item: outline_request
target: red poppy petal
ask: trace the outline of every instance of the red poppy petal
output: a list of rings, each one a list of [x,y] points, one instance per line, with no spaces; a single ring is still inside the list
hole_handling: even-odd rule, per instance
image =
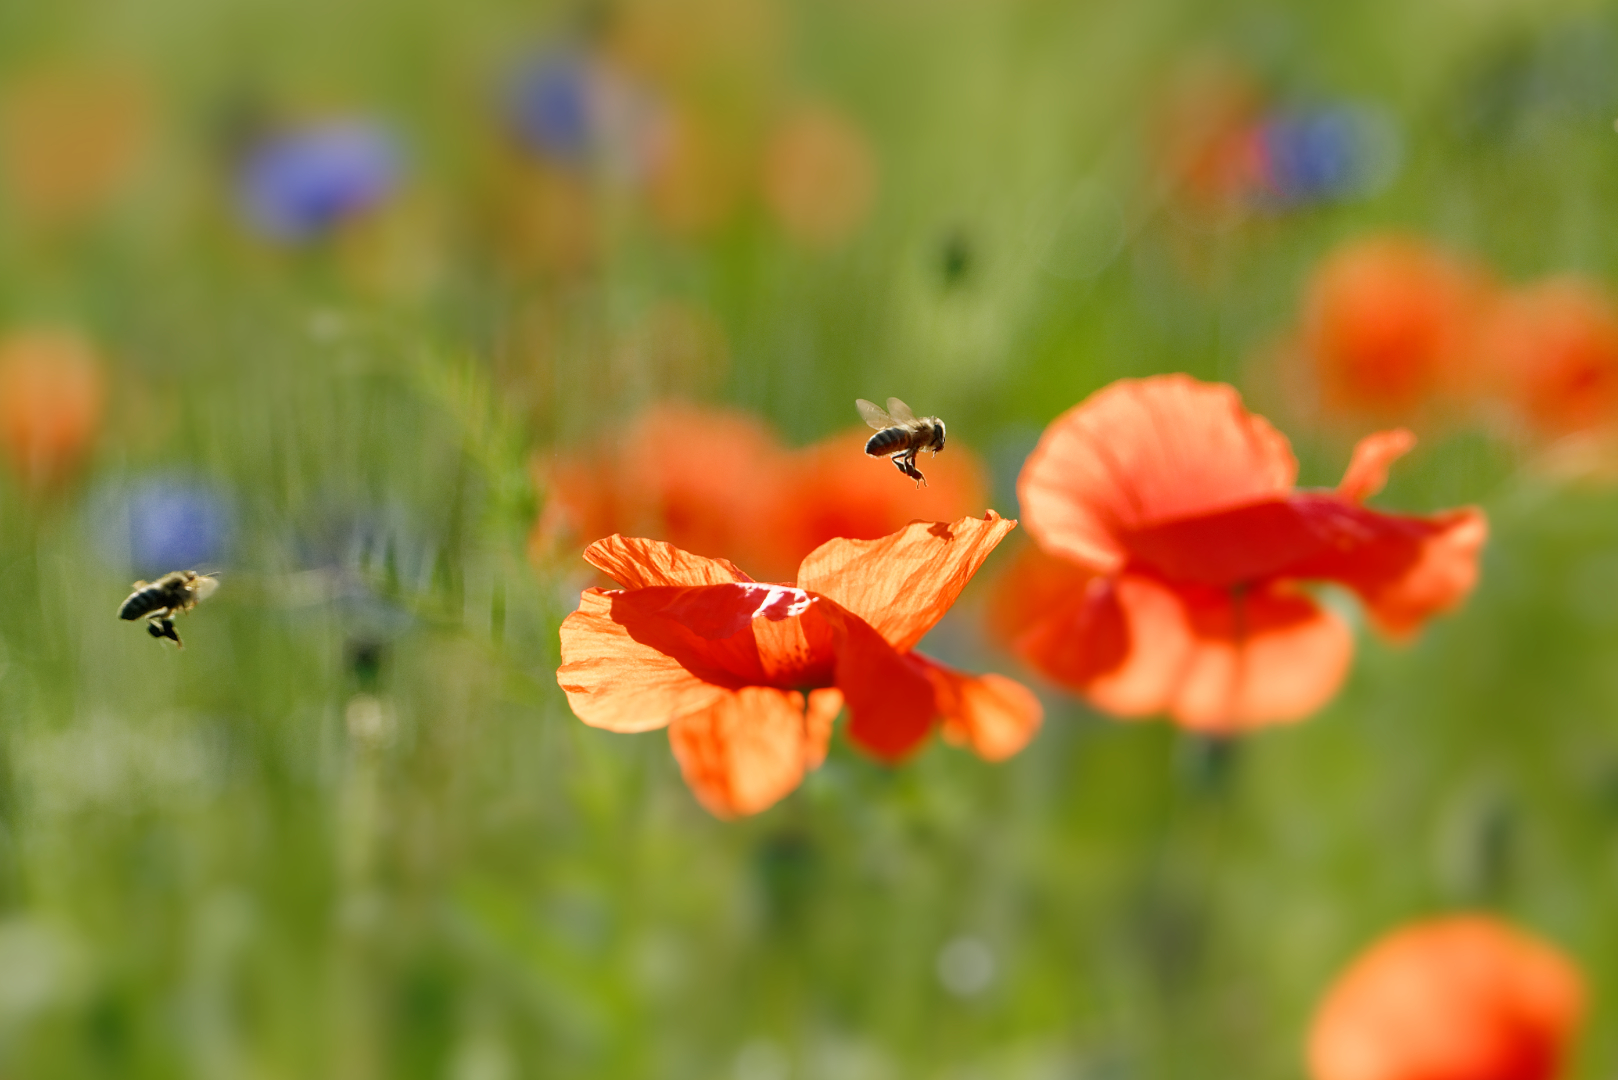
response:
[[[1111,579],[1097,576],[1070,561],[1048,555],[1030,544],[1019,552],[1009,567],[996,579],[990,601],[989,628],[1026,662],[1054,681],[1073,689],[1084,690],[1099,676],[1120,667],[1129,652],[1128,630]]]
[[[923,664],[934,685],[942,721],[942,735],[951,742],[968,746],[981,757],[990,761],[1005,760],[1020,751],[1040,728],[1044,711],[1037,697],[1019,682],[994,673],[975,676],[953,669],[918,654],[912,654],[913,659]]]
[[[983,518],[964,518],[952,523],[917,521],[879,540],[836,539],[822,545],[804,559],[799,572],[798,586],[833,600],[876,630],[895,649],[905,653],[943,616],[992,550],[1018,524],[991,511]]]
[[[834,721],[844,706],[844,695],[840,690],[831,687],[812,690],[808,693],[807,707],[805,713],[806,730],[809,734],[809,746],[813,752],[807,764],[810,769],[816,768],[823,762],[830,738]]]
[[[1374,433],[1363,438],[1356,444],[1349,466],[1336,491],[1341,498],[1354,502],[1361,502],[1377,493],[1385,486],[1391,465],[1411,450],[1417,441],[1415,435],[1407,429],[1400,428]]]
[[[713,559],[691,554],[665,542],[615,534],[591,544],[583,554],[586,560],[628,589],[656,586],[688,586],[725,584],[752,581],[747,575],[725,559]]]
[[[1123,648],[1121,659],[1108,669],[1097,671],[1080,689],[1097,709],[1122,717],[1143,717],[1162,713],[1170,709],[1194,650],[1188,613],[1175,591],[1152,579],[1125,574],[1110,584],[1104,599],[1110,610],[1103,625],[1110,641],[1115,634]]]
[[[1399,639],[1414,634],[1428,618],[1458,606],[1470,592],[1478,579],[1480,554],[1488,534],[1487,521],[1481,510],[1468,508],[1428,519],[1435,528],[1418,542],[1415,558],[1396,572],[1381,573],[1349,567],[1334,578],[1360,594],[1374,623],[1388,634]]]
[[[583,592],[579,609],[566,618],[560,630],[562,663],[557,672],[558,683],[566,693],[573,711],[585,724],[619,732],[640,732],[664,726],[680,717],[707,709],[728,692],[723,687],[700,679],[676,659],[650,645],[634,640],[626,627],[612,618],[612,594],[593,588]]]
[[[1353,647],[1352,634],[1342,620],[1302,596],[1268,590],[1247,592],[1239,603],[1219,589],[1177,589],[1144,575],[1126,574],[1110,582],[1099,578],[1082,607],[1070,607],[1019,643],[1019,651],[1046,675],[1083,694],[1097,708],[1117,716],[1138,717],[1168,713],[1186,727],[1212,731],[1231,731],[1307,716],[1331,699],[1346,674]],[[1097,653],[1113,657],[1111,664],[1096,663]]]
[[[631,638],[673,658],[702,679],[721,685],[771,685],[782,687],[825,685],[832,681],[834,646],[831,628],[813,608],[822,602],[793,587],[746,583],[675,588],[659,587],[611,592],[612,618],[625,626]]]
[[[1120,569],[1129,558],[1124,534],[1167,522],[1285,495],[1292,487],[1297,467],[1286,439],[1265,420],[1246,411],[1233,387],[1202,383],[1180,374],[1113,383],[1052,422],[1022,470],[1017,490],[1031,534],[1049,552],[1071,558],[1100,572]]]
[[[916,748],[929,732],[938,713],[933,686],[921,666],[896,650],[861,618],[822,598],[824,616],[832,627],[836,651],[835,675],[837,688],[844,694],[850,715],[848,735],[851,740],[884,761],[896,761]]]
[[[670,726],[670,743],[685,780],[700,802],[716,816],[729,817],[759,813],[798,787],[806,771],[822,761],[829,728],[806,720],[803,694],[763,687],[745,687],[723,695],[707,709],[680,717]]]
[[[1305,596],[1275,591],[1253,591],[1237,596],[1199,592],[1180,596],[1188,611],[1193,643],[1168,710],[1179,723],[1190,729],[1226,734],[1268,724],[1302,719],[1324,706],[1336,693],[1349,669],[1354,647],[1352,632],[1342,619]]]
[[[1380,625],[1393,633],[1410,633],[1430,616],[1459,604],[1476,581],[1478,556],[1488,531],[1481,511],[1466,509],[1423,518],[1381,513],[1329,494],[1308,493],[1136,532],[1129,541],[1136,563],[1168,580],[1224,589],[1282,579],[1332,581],[1359,592]]]

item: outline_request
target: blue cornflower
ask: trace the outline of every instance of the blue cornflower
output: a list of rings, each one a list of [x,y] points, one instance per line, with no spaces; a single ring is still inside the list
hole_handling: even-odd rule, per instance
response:
[[[1339,201],[1373,194],[1387,184],[1397,166],[1398,134],[1387,116],[1380,111],[1358,106],[1340,106],[1277,116],[1266,122],[1261,129],[1270,197],[1284,204]]]
[[[256,230],[276,240],[297,241],[318,237],[341,222],[376,206],[390,195],[397,186],[401,169],[400,152],[391,134],[373,122],[351,118],[278,132],[263,139],[246,154],[238,174],[238,195],[244,215]]]
[[[579,162],[590,153],[594,136],[593,67],[585,57],[571,52],[555,52],[535,56],[517,67],[507,81],[501,100],[506,122],[519,142],[531,151],[563,161]]]

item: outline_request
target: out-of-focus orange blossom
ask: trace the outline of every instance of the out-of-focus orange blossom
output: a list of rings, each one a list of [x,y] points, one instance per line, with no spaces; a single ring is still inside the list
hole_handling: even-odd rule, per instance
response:
[[[670,88],[720,87],[755,91],[774,78],[781,62],[783,27],[780,5],[772,0],[629,0],[613,6],[606,35],[606,51],[627,70]]]
[[[1255,124],[1261,113],[1263,99],[1249,73],[1225,58],[1203,56],[1190,61],[1171,77],[1156,106],[1151,132],[1159,182],[1169,187],[1184,211],[1199,219],[1216,218],[1239,210],[1251,194],[1262,185],[1264,176],[1263,149],[1255,136]]]
[[[1466,915],[1413,924],[1384,938],[1353,963],[1328,992],[1316,1014],[1307,1044],[1312,1080],[1557,1080],[1584,1011],[1584,985],[1578,970],[1554,948],[1493,918]]]
[[[127,181],[151,137],[152,107],[148,85],[134,72],[114,68],[61,68],[41,69],[0,86],[0,160],[7,194],[28,223],[46,225],[69,222],[100,209]]]
[[[952,441],[945,453],[919,461],[929,483],[918,489],[887,462],[862,453],[867,430],[845,432],[799,450],[786,449],[768,428],[746,413],[685,405],[662,405],[652,408],[610,440],[583,454],[535,462],[536,482],[548,499],[530,537],[530,551],[536,559],[550,558],[561,546],[582,545],[616,532],[656,537],[705,556],[729,558],[768,580],[786,580],[806,553],[833,538],[876,539],[914,520],[948,520],[982,512],[985,493],[984,467],[968,448]]]
[[[919,489],[884,460],[873,459],[862,452],[871,430],[862,428],[836,434],[794,453],[790,464],[791,488],[779,525],[764,539],[772,550],[767,561],[772,566],[790,566],[797,558],[834,538],[874,539],[895,531],[914,519],[947,521],[985,508],[987,484],[984,466],[969,447],[951,441],[940,455],[922,454],[917,463],[928,480]]]
[[[25,484],[38,489],[59,482],[71,474],[87,455],[101,421],[105,393],[103,371],[90,344],[72,331],[38,329],[15,332],[0,340],[0,444],[11,467]]]
[[[868,138],[849,118],[825,105],[807,105],[787,115],[772,132],[764,159],[763,194],[770,211],[788,237],[812,249],[830,249],[845,243],[868,218],[876,196],[878,164]]]
[[[1421,240],[1399,236],[1375,236],[1348,243],[1327,256],[1311,278],[1305,299],[1302,346],[1318,381],[1320,403],[1327,412],[1381,419],[1409,419],[1447,397],[1451,400],[1475,391],[1477,332],[1491,299],[1492,285],[1479,269]]]
[[[519,272],[535,272],[566,277],[585,272],[595,266],[600,256],[601,228],[596,196],[587,174],[544,162],[510,160],[502,163],[492,200],[497,212],[494,242],[511,267]]]
[[[673,104],[664,111],[651,139],[647,196],[655,221],[665,232],[682,239],[700,238],[723,226],[737,209],[745,184],[744,149],[733,142],[725,128],[691,108]]]
[[[1618,313],[1608,292],[1592,281],[1570,276],[1553,279],[1508,293],[1495,305],[1479,336],[1492,388],[1542,436],[1553,437],[1606,427],[1618,420]]]

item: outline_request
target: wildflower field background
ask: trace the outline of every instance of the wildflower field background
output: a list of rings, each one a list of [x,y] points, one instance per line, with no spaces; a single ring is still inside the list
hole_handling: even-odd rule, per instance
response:
[[[1316,1006],[1353,957],[1400,925],[1455,912],[1488,912],[1559,948],[1585,980],[1585,1019],[1560,1076],[1612,1077],[1618,1059],[1618,315],[1618,11],[1588,3],[1456,0],[1338,5],[1056,3],[1049,0],[635,0],[573,5],[466,0],[59,2],[0,5],[0,979],[0,1077],[733,1077],[739,1080],[1302,1078]],[[1113,380],[1175,372],[1233,385],[1293,443],[1304,487],[1335,485],[1359,436],[1403,424],[1421,440],[1374,502],[1412,515],[1477,504],[1490,523],[1475,591],[1407,642],[1378,637],[1345,593],[1318,594],[1355,627],[1355,661],[1331,702],[1299,722],[1219,735],[1108,715],[1023,666],[986,618],[996,579],[1031,541],[1018,528],[922,647],[943,662],[1020,679],[1044,702],[1044,725],[1020,754],[992,763],[936,739],[893,767],[834,736],[826,763],[768,811],[723,821],[692,797],[663,737],[587,728],[557,685],[559,626],[596,578],[579,551],[609,530],[661,535],[782,581],[817,542],[921,519],[1019,515],[1016,476],[1047,423]],[[854,400],[895,395],[949,423],[926,490],[860,454]],[[220,572],[219,593],[178,620],[183,652],[114,617],[131,581],[189,567]]]

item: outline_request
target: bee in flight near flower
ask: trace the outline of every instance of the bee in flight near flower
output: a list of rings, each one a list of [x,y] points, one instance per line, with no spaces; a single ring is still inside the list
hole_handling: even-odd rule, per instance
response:
[[[187,570],[168,573],[151,584],[140,580],[134,584],[134,591],[122,604],[118,613],[121,619],[131,621],[142,618],[148,619],[148,633],[154,638],[171,640],[183,649],[183,643],[174,628],[173,617],[191,609],[214,592],[219,581],[214,577]]]
[[[918,487],[925,483],[925,478],[915,465],[917,453],[926,450],[935,454],[943,449],[945,444],[945,423],[937,417],[917,418],[906,404],[898,398],[888,398],[886,410],[865,399],[857,399],[856,406],[864,422],[878,431],[866,443],[865,453],[877,457],[888,455],[900,472],[916,481]]]

